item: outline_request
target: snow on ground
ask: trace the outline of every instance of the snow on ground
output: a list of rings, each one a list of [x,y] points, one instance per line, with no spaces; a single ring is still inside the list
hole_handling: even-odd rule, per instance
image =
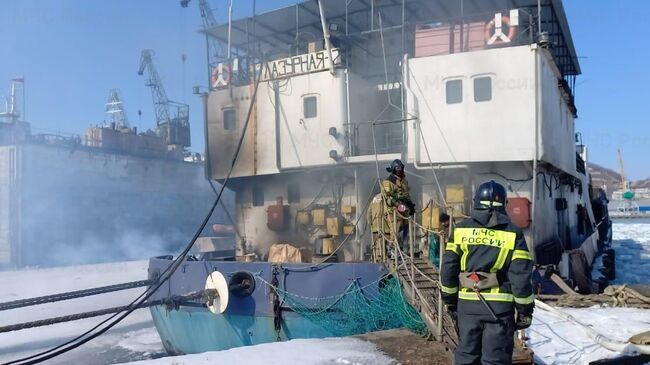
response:
[[[180,356],[141,361],[130,363],[142,365],[204,365],[223,364],[256,365],[285,365],[289,364],[312,365],[342,364],[347,365],[384,365],[395,364],[394,360],[379,352],[374,344],[359,339],[349,338],[302,339],[244,347],[235,348],[227,350],[191,355]]]
[[[0,302],[8,301],[89,288],[147,279],[147,261],[139,261],[38,269],[28,269],[12,271],[0,271]],[[147,358],[164,351],[156,333],[148,309],[139,309],[104,335],[50,363],[106,364],[119,360],[125,361]],[[83,320],[12,332],[0,333],[0,362],[14,359],[35,353],[60,344],[88,330],[109,316],[102,316]],[[145,288],[133,289],[71,300],[28,307],[0,312],[0,326],[42,319],[127,304],[140,294]],[[142,336],[137,336],[138,331],[149,331],[146,347],[133,350],[124,342],[137,337],[133,342],[143,341]]]

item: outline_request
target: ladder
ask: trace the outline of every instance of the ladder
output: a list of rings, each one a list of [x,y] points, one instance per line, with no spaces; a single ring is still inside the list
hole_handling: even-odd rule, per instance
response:
[[[429,261],[421,258],[405,258],[398,267],[396,271],[404,292],[406,299],[411,306],[416,309],[432,336],[438,341],[444,341],[453,349],[458,345],[458,335],[454,320],[450,314],[444,310],[440,300],[438,283],[439,275],[438,269],[433,266]],[[439,313],[443,314],[440,322],[439,319]]]

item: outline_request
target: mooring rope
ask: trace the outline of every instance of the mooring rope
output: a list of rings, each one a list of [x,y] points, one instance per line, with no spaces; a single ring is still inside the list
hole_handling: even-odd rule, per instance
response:
[[[142,280],[140,281],[136,281],[106,286],[68,292],[30,298],[0,303],[0,311],[8,310],[37,305],[67,300],[89,296],[97,295],[112,292],[147,286],[153,282],[149,280]]]
[[[123,311],[131,306],[120,306],[85,312],[76,313],[68,315],[50,318],[27,322],[9,325],[0,327],[0,333],[15,331],[38,327],[46,326],[54,324],[78,320],[116,313]],[[189,304],[198,304],[194,302],[188,304],[188,301],[204,298],[206,295],[210,294],[211,290],[202,290],[183,295],[177,295],[166,298],[150,301],[138,304],[135,308],[145,308],[160,305],[165,305],[171,308],[177,308],[182,305]]]

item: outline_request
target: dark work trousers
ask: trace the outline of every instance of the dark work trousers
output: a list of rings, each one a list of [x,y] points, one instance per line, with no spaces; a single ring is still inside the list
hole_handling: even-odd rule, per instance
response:
[[[459,312],[458,317],[458,324],[460,341],[455,353],[455,365],[461,365],[498,364],[500,365],[512,363],[512,355],[514,343],[514,336],[515,326],[513,313],[505,313],[499,315],[499,321],[495,321],[493,317],[489,314],[464,314]]]

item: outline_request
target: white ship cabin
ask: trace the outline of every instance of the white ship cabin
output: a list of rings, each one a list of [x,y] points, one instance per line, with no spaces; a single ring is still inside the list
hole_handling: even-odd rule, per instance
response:
[[[509,188],[510,215],[523,228],[539,264],[558,264],[568,250],[582,247],[588,261],[593,258],[594,220],[590,207],[589,177],[585,173],[586,148],[576,142],[574,87],[580,68],[561,1],[513,0],[330,0],[305,2],[207,29],[210,91],[206,96],[208,177],[221,181],[228,173],[240,136],[247,125],[243,144],[229,184],[238,193],[237,217],[246,242],[240,249],[257,251],[262,257],[267,246],[282,241],[326,251],[323,237],[340,242],[352,231],[354,238],[347,241],[338,260],[366,259],[368,236],[364,232],[365,208],[378,179],[387,176],[384,167],[395,158],[403,159],[422,225],[437,229],[439,213],[445,211],[458,218],[470,213],[474,187],[492,178]],[[282,222],[273,221],[271,212],[280,212]]]

